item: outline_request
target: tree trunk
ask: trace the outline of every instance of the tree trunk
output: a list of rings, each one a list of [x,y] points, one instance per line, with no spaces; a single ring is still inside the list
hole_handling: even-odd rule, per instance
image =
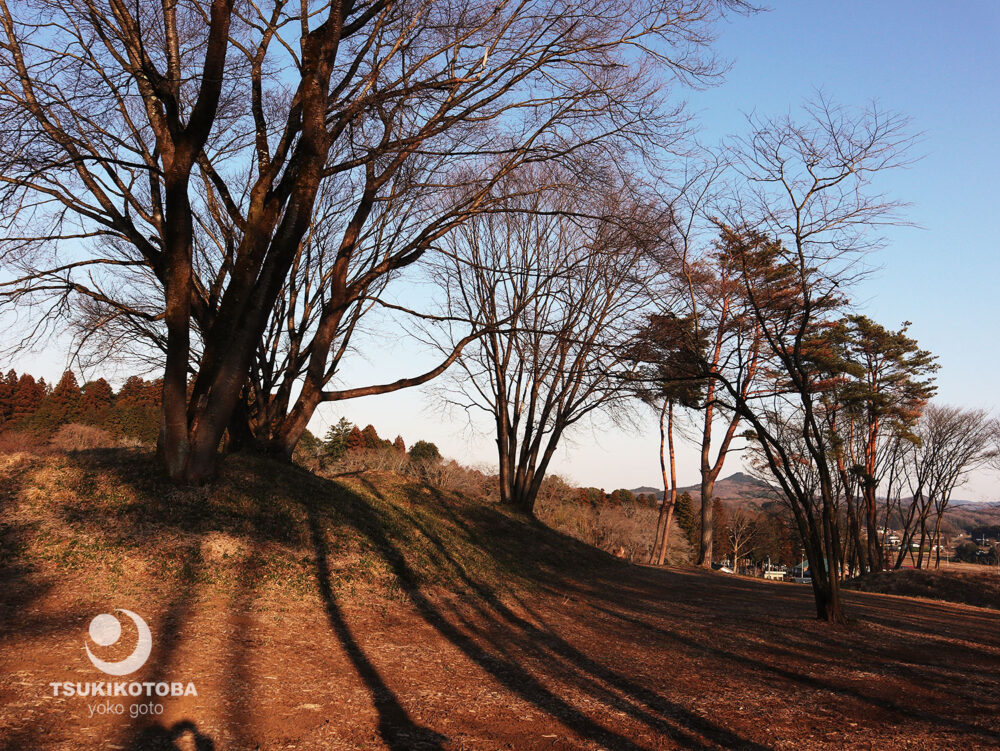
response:
[[[660,437],[659,458],[664,491],[657,520],[657,525],[649,560],[650,566],[658,560],[658,553],[665,544],[665,539],[662,535],[663,527],[667,514],[668,498],[669,492],[665,459],[666,437],[664,426],[664,421],[668,407],[669,400],[665,399],[660,413],[659,426]]]
[[[712,565],[713,549],[713,529],[712,508],[714,484],[713,478],[703,476],[701,484],[701,539],[697,565],[710,569]]]
[[[932,543],[934,550],[935,564],[935,568],[940,568],[940,543],[941,525],[943,513],[939,513],[936,518],[934,533],[932,537]]]
[[[920,530],[921,534],[917,559],[916,568],[921,570],[924,557],[924,547],[927,537],[927,530],[926,519],[922,518],[920,521]]]
[[[673,402],[669,400],[667,412],[667,439],[669,450],[670,482],[669,493],[667,493],[665,472],[663,477],[665,487],[664,504],[668,504],[666,521],[664,526],[660,548],[660,553],[657,565],[662,566],[666,560],[669,543],[669,536],[672,518],[676,504],[676,470],[675,451],[673,437]],[[661,444],[662,442],[662,414],[661,416]],[[662,450],[661,453],[661,471],[662,469]]]

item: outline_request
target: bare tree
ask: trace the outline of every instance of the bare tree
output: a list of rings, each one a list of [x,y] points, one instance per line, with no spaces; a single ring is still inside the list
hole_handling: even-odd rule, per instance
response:
[[[463,216],[478,210],[496,178],[521,162],[558,157],[570,163],[578,150],[612,135],[619,145],[640,141],[675,116],[655,96],[659,73],[685,80],[709,78],[718,68],[703,53],[713,20],[734,2],[703,0],[618,4],[437,2],[433,0],[242,4],[227,0],[124,4],[116,0],[0,2],[0,117],[4,123],[0,167],[5,213],[5,300],[21,308],[38,305],[28,336],[36,336],[69,314],[72,301],[83,297],[98,321],[115,316],[151,338],[165,362],[160,452],[171,477],[198,482],[211,474],[218,444],[246,387],[251,365],[310,231],[321,195],[328,188],[340,204],[339,228],[325,293],[292,371],[300,373],[299,393],[278,430],[278,443],[293,444],[317,404],[324,400],[336,335],[349,327],[352,307],[383,277],[411,264]],[[426,220],[363,274],[351,271],[363,230],[389,195],[427,195],[458,180],[472,184],[463,204]],[[497,167],[493,174],[480,174],[484,160]]]
[[[900,567],[908,551],[912,555],[912,544],[917,532],[920,533],[916,566],[923,567],[925,545],[930,544],[937,566],[940,562],[940,544],[941,524],[954,490],[966,480],[969,473],[986,465],[996,457],[996,449],[993,443],[997,423],[987,410],[968,409],[932,404],[927,407],[916,429],[917,443],[911,450],[909,460],[912,497],[905,517],[902,546],[896,561],[896,568]],[[928,528],[932,514],[934,518],[933,531]]]
[[[870,191],[871,177],[900,163],[907,141],[903,133],[904,122],[872,108],[856,114],[822,101],[807,106],[808,121],[804,127],[787,118],[776,120],[751,119],[751,132],[735,144],[734,162],[743,182],[722,224],[724,234],[723,249],[762,338],[762,366],[774,388],[745,395],[724,373],[715,375],[731,408],[752,427],[760,454],[792,508],[813,574],[812,581],[818,617],[835,623],[844,621],[839,592],[840,570],[837,481],[832,458],[833,441],[820,395],[835,383],[842,369],[825,333],[845,306],[845,289],[859,273],[857,262],[879,242],[867,236],[872,227],[890,219],[897,205]]]
[[[740,573],[740,554],[743,553],[744,557],[751,552],[758,535],[758,518],[744,509],[739,507],[732,510],[728,516],[727,525],[728,536],[733,558],[733,566],[736,573]]]
[[[650,221],[644,208],[629,200],[623,186],[605,193],[571,192],[564,185],[555,190],[531,194],[509,206],[509,212],[478,217],[457,231],[452,238],[451,264],[441,272],[448,292],[450,314],[495,329],[468,346],[459,358],[460,370],[448,397],[453,406],[485,412],[495,426],[501,500],[532,514],[537,492],[564,432],[589,415],[610,410],[627,399],[628,391],[620,372],[629,359],[631,341],[639,319],[648,309],[654,264],[650,262],[650,247],[659,239],[655,232],[646,234]]]

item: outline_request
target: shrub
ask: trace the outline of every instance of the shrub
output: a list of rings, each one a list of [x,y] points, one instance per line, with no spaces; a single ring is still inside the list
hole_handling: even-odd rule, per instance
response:
[[[122,444],[111,436],[109,432],[93,426],[71,423],[60,426],[49,441],[51,448],[60,451],[75,451],[117,447]]]
[[[10,454],[19,453],[29,453],[34,454],[45,453],[48,449],[47,441],[35,433],[24,431],[7,430],[0,433],[0,453]]]

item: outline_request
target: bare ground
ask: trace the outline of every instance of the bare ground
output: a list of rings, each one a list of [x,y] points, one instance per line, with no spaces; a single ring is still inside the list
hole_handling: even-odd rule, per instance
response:
[[[494,562],[512,558],[536,574],[534,585],[506,587],[486,564],[456,554],[431,525],[422,532],[453,584],[409,586],[378,592],[343,585],[336,537],[313,533],[302,588],[268,576],[270,551],[220,531],[201,533],[181,567],[159,569],[154,564],[168,530],[154,527],[140,542],[146,551],[107,563],[65,566],[64,538],[45,561],[22,554],[5,556],[0,593],[0,749],[515,749],[939,749],[1000,748],[1000,612],[879,594],[848,593],[849,626],[832,628],[813,619],[809,588],[694,571],[646,569],[597,556],[532,524],[469,508],[452,523],[477,526],[479,545]],[[154,652],[139,673],[120,680],[194,682],[198,696],[154,698],[163,714],[130,718],[132,700],[53,697],[50,682],[107,680],[91,666],[84,651],[90,618],[115,607],[132,609],[149,620]],[[42,481],[18,470],[4,500],[5,545],[36,550],[48,531],[25,500]],[[377,557],[402,583],[414,580],[409,551],[371,525],[360,525]],[[561,547],[578,556],[582,565],[561,564],[554,557],[528,561],[517,536],[537,535],[530,548]],[[91,704],[122,702],[124,715],[90,715]],[[74,536],[88,535],[86,520],[76,520]],[[136,643],[126,627],[121,643]]]

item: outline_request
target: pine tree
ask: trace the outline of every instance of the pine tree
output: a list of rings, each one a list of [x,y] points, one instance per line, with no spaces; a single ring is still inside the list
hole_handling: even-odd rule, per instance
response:
[[[397,435],[393,443],[393,447],[400,453],[406,453],[406,447],[404,441],[400,435]]]
[[[323,452],[329,458],[334,460],[341,459],[348,449],[348,440],[352,432],[356,427],[348,420],[342,417],[336,424],[330,426],[325,435],[323,443]]]

